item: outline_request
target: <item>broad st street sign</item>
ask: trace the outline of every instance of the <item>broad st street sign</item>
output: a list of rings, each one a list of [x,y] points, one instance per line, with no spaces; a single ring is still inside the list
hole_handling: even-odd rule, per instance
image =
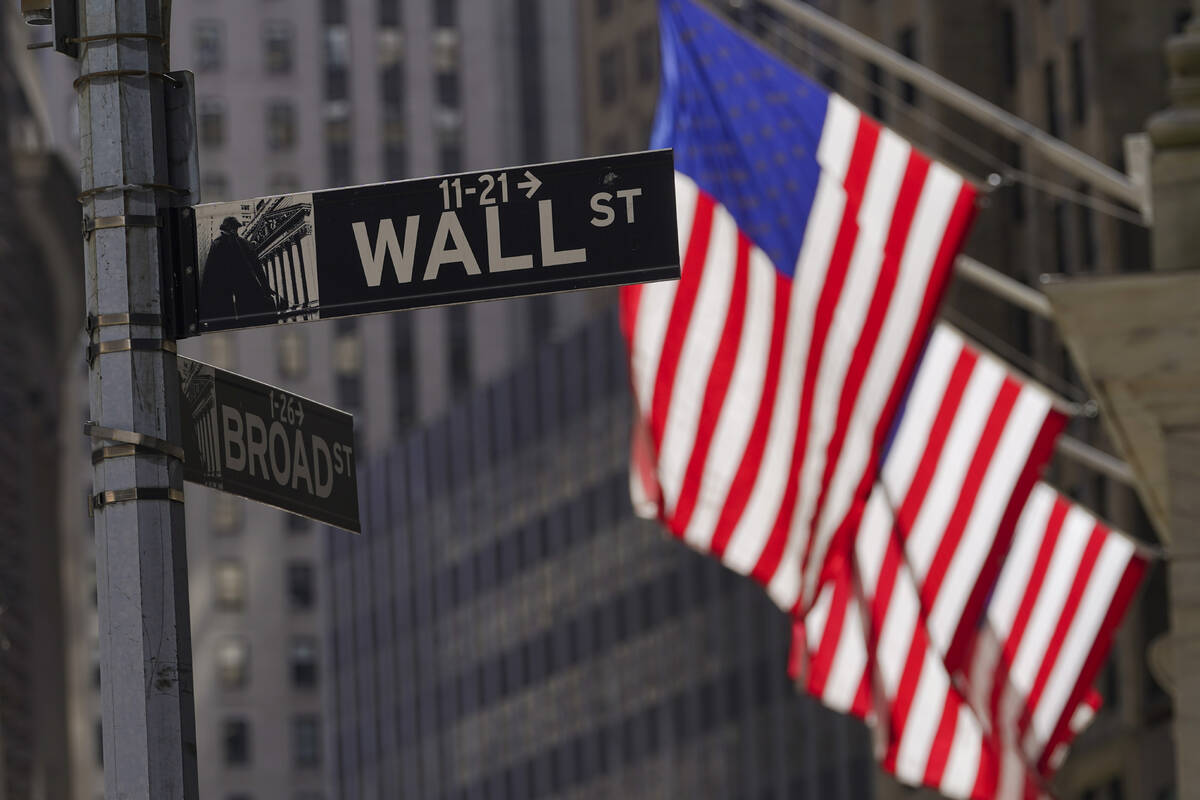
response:
[[[183,210],[176,225],[174,301],[179,314],[178,338],[220,330],[676,278],[680,277],[672,151],[656,151],[270,197],[241,202],[206,204]]]
[[[360,532],[352,415],[268,385],[181,356],[177,359],[180,379],[185,479],[261,502],[356,533]]]

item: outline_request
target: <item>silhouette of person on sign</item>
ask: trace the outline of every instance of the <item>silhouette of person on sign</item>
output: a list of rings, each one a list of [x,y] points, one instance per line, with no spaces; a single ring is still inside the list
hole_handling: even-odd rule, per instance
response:
[[[220,235],[213,241],[206,260],[200,288],[200,308],[203,316],[211,318],[241,318],[277,314],[284,306],[280,297],[270,286],[266,274],[248,242],[237,234],[242,223],[233,216],[225,218],[220,225]]]

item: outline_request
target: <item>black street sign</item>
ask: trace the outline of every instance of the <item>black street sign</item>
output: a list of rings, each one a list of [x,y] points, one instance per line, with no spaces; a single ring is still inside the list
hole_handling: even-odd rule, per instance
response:
[[[220,330],[678,278],[679,265],[672,151],[662,150],[206,205],[185,209],[176,224],[174,301],[180,314],[178,338]]]
[[[177,358],[180,378],[185,479],[258,501],[356,533],[360,532],[352,415],[244,377],[181,356]]]

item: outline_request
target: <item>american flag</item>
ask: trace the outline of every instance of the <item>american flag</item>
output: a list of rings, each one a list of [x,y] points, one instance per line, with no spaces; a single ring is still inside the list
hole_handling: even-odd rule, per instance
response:
[[[932,786],[955,798],[1036,795],[1095,701],[1087,690],[1144,565],[1123,537],[1095,524],[1091,549],[1116,552],[1100,580],[1090,562],[1059,555],[1059,568],[1075,568],[1076,594],[1106,605],[1105,622],[1089,640],[1078,601],[1043,598],[1011,560],[1048,535],[1031,510],[1049,490],[1033,487],[1064,421],[1046,394],[970,348],[951,328],[929,329],[974,212],[975,191],[968,182],[745,39],[691,0],[662,0],[664,79],[653,145],[675,148],[682,269],[681,281],[622,289],[622,324],[629,343],[636,416],[630,479],[634,504],[687,543],[759,582],[796,621],[794,664],[802,685],[828,705],[868,720],[880,738],[883,767],[907,783]],[[1047,603],[1063,642],[1034,667],[1012,604]]]
[[[873,483],[880,448],[915,364],[975,208],[975,190],[961,176],[918,152],[898,136],[756,47],[689,0],[662,4],[664,75],[654,145],[674,147],[682,277],[678,282],[629,287],[622,292],[623,325],[630,340],[633,388],[644,425],[637,451],[653,458],[655,479],[635,486],[641,508],[649,503],[673,532],[765,585],[774,601],[787,611],[811,605],[820,576],[834,567]]]
[[[1091,686],[1148,561],[1131,542],[1036,480],[1065,421],[1045,392],[1009,373],[998,361],[976,351],[947,325],[937,327],[915,378],[855,540],[852,570],[824,587],[812,611],[796,624],[794,671],[808,691],[828,705],[875,723],[888,734],[884,767],[907,782],[934,786],[951,797],[1023,797],[1037,794],[1065,756],[1067,745],[1099,705]],[[913,709],[941,709],[939,714],[913,714]]]

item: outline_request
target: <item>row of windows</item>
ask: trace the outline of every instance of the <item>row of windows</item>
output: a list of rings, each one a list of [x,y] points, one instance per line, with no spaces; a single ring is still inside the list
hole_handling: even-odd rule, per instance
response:
[[[244,565],[236,559],[226,558],[217,561],[214,567],[214,594],[216,606],[220,610],[232,611],[241,610],[245,605],[247,593],[247,579]],[[316,601],[316,573],[312,563],[305,561],[290,561],[285,568],[285,588],[290,609],[299,613],[314,610]]]
[[[230,637],[221,642],[216,652],[218,680],[222,688],[233,691],[246,688],[250,684],[251,663],[249,642],[241,637]],[[289,642],[287,671],[289,681],[293,688],[301,690],[312,690],[318,686],[318,665],[317,642],[312,636],[293,636]]]
[[[432,696],[436,697],[439,727],[451,725],[497,704],[515,694],[543,684],[561,673],[602,657],[625,642],[648,635],[681,616],[684,610],[682,594],[683,570],[675,569],[619,592],[500,653],[488,657],[437,684]],[[736,574],[695,557],[687,574],[692,584],[689,609],[701,608],[712,600],[709,584],[713,573],[718,574],[717,589],[722,596],[729,596],[738,581]],[[409,731],[410,737],[400,739],[401,746],[408,744],[414,731]]]
[[[535,798],[558,795],[689,745],[768,706],[773,697],[790,694],[783,671],[765,657],[757,659],[749,670],[733,668],[703,683],[676,692],[651,705],[553,744],[538,754],[495,771],[441,796],[447,800],[472,797],[509,798]],[[839,797],[839,768],[845,773],[841,778],[850,788],[848,796],[863,800],[870,800],[873,790],[871,769],[865,758],[843,765],[825,763],[816,777],[820,797]],[[802,797],[810,793],[808,776],[790,773],[784,797]],[[778,797],[773,786],[762,795],[763,799]]]
[[[437,599],[437,613],[448,613],[491,592],[499,590],[518,575],[546,561],[560,557],[573,547],[583,544],[602,532],[608,532],[616,509],[627,506],[628,476],[621,471],[592,486],[519,528],[499,536],[438,571],[433,577],[431,591]],[[410,589],[409,608],[416,607],[417,586]]]
[[[292,717],[290,731],[292,766],[298,769],[309,769],[319,767],[322,761],[321,742],[321,718],[315,714],[299,714]],[[253,757],[252,730],[250,721],[242,717],[228,717],[221,724],[221,748],[223,763],[227,766],[239,767],[251,764]]]
[[[626,90],[626,65],[624,44],[615,44],[601,51],[598,58],[598,83],[601,103],[605,106],[613,105],[622,98]],[[638,32],[634,38],[636,81],[637,86],[647,86],[655,80],[658,67],[658,37],[655,29],[649,28]]]

